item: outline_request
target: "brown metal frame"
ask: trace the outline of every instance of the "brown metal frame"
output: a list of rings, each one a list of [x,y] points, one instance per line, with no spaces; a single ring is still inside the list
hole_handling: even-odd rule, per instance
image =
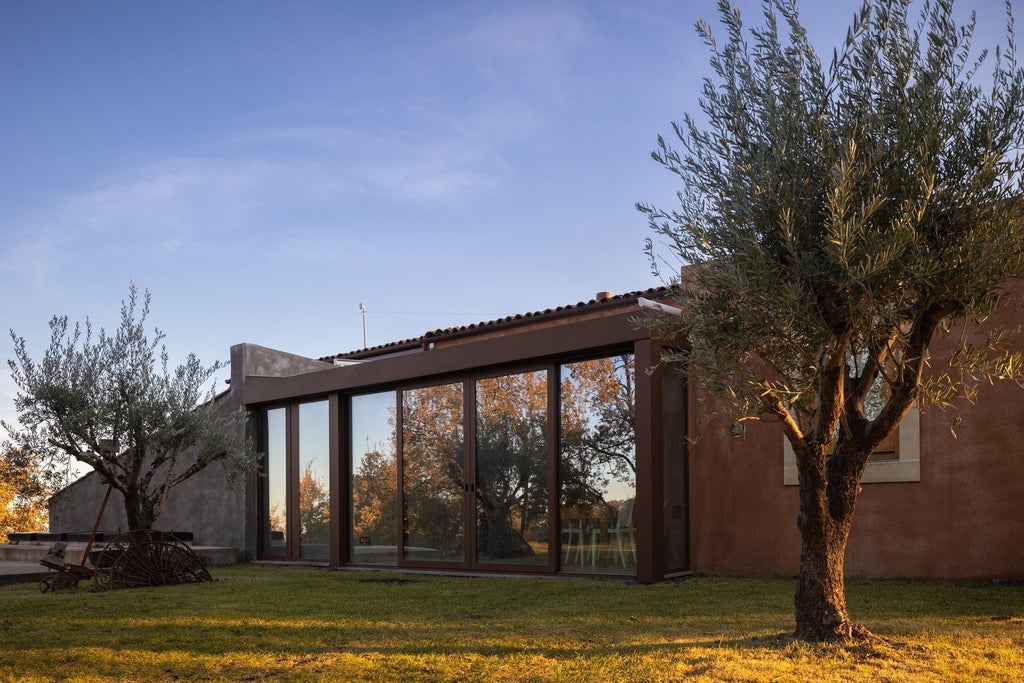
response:
[[[561,543],[560,496],[561,492],[560,461],[561,387],[561,380],[559,369],[562,361],[553,361],[549,364],[548,401],[549,418],[547,428],[547,471],[548,493],[548,543],[549,553],[548,572],[553,573],[559,572],[562,554]]]
[[[634,516],[637,580],[642,583],[649,583],[661,579],[663,575],[663,526],[661,498],[661,476],[663,472],[662,449],[662,427],[660,377],[661,367],[652,373],[635,370],[636,394],[635,421],[637,474]],[[654,367],[657,356],[651,340],[641,340],[634,343],[634,369]],[[657,496],[654,488],[658,483]]]
[[[300,515],[296,514],[300,497],[299,436],[299,410],[300,402],[294,402],[287,405],[286,430],[286,487],[287,491],[286,504],[286,542],[287,556],[289,560],[300,560],[300,532],[301,524]]]
[[[350,526],[347,506],[342,505],[343,499],[349,499],[350,477],[347,464],[349,460],[342,455],[348,450],[341,445],[350,441],[348,428],[349,420],[341,420],[341,407],[346,404],[336,392],[328,396],[329,406],[329,467],[329,500],[330,520],[336,520],[329,533],[329,561],[332,566],[337,566],[347,560],[347,541],[343,546],[340,532],[347,530]]]
[[[436,348],[435,350],[377,359],[362,364],[327,369],[322,371],[265,381],[244,384],[242,388],[242,402],[251,408],[266,404],[305,400],[307,396],[327,395],[333,392],[354,393],[368,393],[400,386],[410,382],[433,382],[432,378],[457,377],[476,371],[534,363],[548,359],[588,353],[593,349],[619,346],[647,338],[646,331],[634,328],[631,320],[636,314],[635,310],[626,313],[568,323]],[[580,339],[596,341],[581,345]]]
[[[558,453],[560,405],[559,368],[562,364],[630,352],[634,357],[636,392],[636,451],[637,465],[635,515],[637,557],[635,578],[643,583],[661,580],[665,572],[661,481],[663,474],[663,418],[661,412],[661,370],[643,371],[655,366],[661,347],[632,323],[636,308],[622,313],[570,321],[443,346],[434,350],[378,359],[358,365],[243,385],[243,402],[251,409],[287,408],[289,494],[298,502],[298,404],[319,400],[329,400],[331,511],[332,524],[330,564],[349,565],[351,462],[350,416],[352,396],[388,391],[395,392],[397,443],[397,566],[405,568],[466,570],[477,572],[555,573],[560,565],[559,505],[560,490]],[[547,474],[549,555],[547,564],[535,567],[500,563],[476,564],[476,500],[467,492],[464,499],[465,560],[457,563],[404,560],[404,489],[402,459],[402,391],[460,381],[463,385],[464,478],[475,488],[476,466],[475,392],[478,379],[545,369],[548,376]],[[289,501],[287,557],[260,555],[264,559],[299,559],[298,516],[292,513]],[[261,524],[266,517],[265,485],[260,487],[259,513]],[[265,439],[266,419],[260,420],[260,439]]]

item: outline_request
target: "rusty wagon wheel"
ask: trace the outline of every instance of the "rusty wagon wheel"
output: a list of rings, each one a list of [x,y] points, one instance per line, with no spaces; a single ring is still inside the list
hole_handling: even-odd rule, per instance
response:
[[[137,530],[120,535],[106,545],[97,558],[93,589],[98,590],[204,582],[213,580],[206,568],[205,563],[189,546],[170,534],[152,530]]]

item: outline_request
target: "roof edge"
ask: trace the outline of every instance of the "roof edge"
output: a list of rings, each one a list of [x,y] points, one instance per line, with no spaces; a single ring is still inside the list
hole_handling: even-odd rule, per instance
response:
[[[588,312],[605,310],[635,304],[639,298],[668,296],[671,291],[668,287],[662,286],[611,296],[600,300],[595,299],[536,312],[525,313],[459,327],[443,328],[427,332],[419,337],[320,358],[321,361],[330,362],[336,359],[359,360],[419,349],[427,344],[478,335],[538,322],[551,321],[582,314]]]

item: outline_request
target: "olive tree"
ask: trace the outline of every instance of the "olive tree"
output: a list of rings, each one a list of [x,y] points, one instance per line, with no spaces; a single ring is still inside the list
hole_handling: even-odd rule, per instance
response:
[[[67,315],[50,320],[51,343],[38,363],[30,357],[25,339],[11,331],[15,358],[8,363],[19,390],[15,402],[21,429],[4,424],[20,448],[52,462],[73,458],[93,468],[100,478],[122,494],[129,526],[133,529],[151,529],[172,489],[213,463],[223,462],[231,473],[255,467],[257,458],[245,440],[240,410],[228,410],[224,402],[203,389],[223,364],[204,365],[191,353],[179,367],[171,369],[162,331],[154,330],[151,339],[145,329],[151,298],[147,290],[140,303],[137,289],[133,284],[127,301],[122,302],[120,327],[110,335],[101,329],[95,337],[90,323],[70,325]]]
[[[1021,228],[1022,144],[1024,140],[1024,76],[1015,59],[1012,15],[1007,2],[1006,43],[991,54],[972,52],[974,17],[960,25],[953,15],[953,0],[925,1],[911,18],[908,0],[865,0],[826,70],[810,43],[792,0],[764,0],[762,25],[747,32],[735,7],[725,0],[718,7],[726,38],[719,44],[705,22],[696,27],[709,49],[712,75],[705,79],[700,100],[703,120],[688,116],[674,127],[675,141],[659,139],[654,158],[682,179],[678,206],[668,210],[640,204],[654,232],[647,249],[656,271],[677,260],[686,266],[674,287],[685,317],[651,320],[661,334],[684,333],[690,342],[684,360],[693,376],[741,418],[778,420],[795,453],[799,477],[800,570],[795,600],[797,637],[821,642],[867,635],[847,614],[843,580],[844,555],[864,467],[874,448],[897,427],[913,404],[948,406],[957,395],[971,396],[979,382],[1001,377],[1022,381],[1022,358],[993,317],[1013,301],[1011,281],[1024,276],[1024,232]],[[929,365],[929,347],[943,334],[954,349],[949,363]]]

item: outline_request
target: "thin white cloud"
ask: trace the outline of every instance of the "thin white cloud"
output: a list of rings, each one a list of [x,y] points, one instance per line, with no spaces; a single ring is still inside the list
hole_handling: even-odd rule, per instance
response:
[[[251,213],[253,200],[279,170],[268,164],[244,161],[226,163],[195,159],[172,159],[121,174],[98,184],[97,188],[70,195],[18,218],[3,228],[8,235],[8,247],[0,258],[0,279],[27,284],[43,290],[53,274],[75,260],[82,246],[103,242],[113,254],[143,243],[150,249],[171,252],[194,240],[239,229]]]
[[[550,92],[557,91],[571,72],[575,57],[591,38],[583,15],[565,6],[541,6],[529,7],[510,4],[485,17],[469,30],[461,39],[481,71],[498,81],[511,81]]]
[[[520,103],[483,105],[472,111],[453,116],[445,111],[418,111],[417,126],[385,126],[362,130],[351,127],[291,126],[247,130],[232,135],[223,142],[226,149],[245,149],[250,153],[277,155],[284,158],[295,174],[304,176],[305,191],[323,196],[343,194],[354,196],[432,203],[458,202],[497,185],[499,175],[508,167],[502,162],[503,148],[536,130],[537,118],[529,106]]]
[[[311,254],[309,247],[340,202],[388,200],[429,203],[460,201],[496,184],[493,175],[503,167],[498,149],[509,136],[488,135],[480,115],[421,140],[413,131],[394,136],[348,128],[297,126],[251,130],[228,136],[201,156],[158,160],[139,168],[125,170],[96,182],[97,187],[59,198],[3,227],[8,242],[0,260],[0,280],[41,289],[73,259],[83,244],[104,243],[112,256],[155,252],[177,257],[211,249],[224,253],[236,248],[253,249],[252,233],[275,230],[276,249],[282,249],[281,233],[292,246],[282,253]]]
[[[230,249],[253,248],[252,230],[268,232],[271,220],[291,235],[309,235],[293,246],[297,254],[343,203],[369,205],[378,200],[428,205],[461,203],[498,188],[511,168],[505,160],[514,146],[544,126],[535,101],[538,88],[556,93],[571,76],[575,58],[589,39],[583,17],[567,8],[498,7],[448,43],[462,63],[491,74],[497,87],[485,87],[469,101],[418,100],[363,103],[359,119],[332,125],[294,123],[228,132],[188,156],[167,156],[135,168],[120,169],[91,183],[93,187],[52,200],[46,207],[29,208],[0,228],[9,237],[0,258],[0,282],[20,282],[41,290],[75,255],[80,246],[93,241],[110,249],[110,255],[133,256],[141,251],[180,256],[211,247],[225,254]],[[377,116],[366,107],[380,106]]]

